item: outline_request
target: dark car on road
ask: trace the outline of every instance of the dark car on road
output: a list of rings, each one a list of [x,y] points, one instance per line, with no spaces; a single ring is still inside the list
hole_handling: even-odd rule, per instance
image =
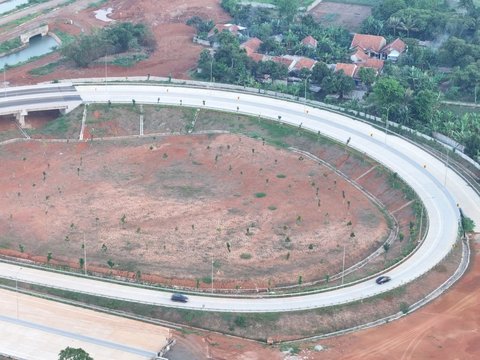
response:
[[[173,301],[186,303],[188,301],[188,297],[182,294],[178,293],[174,293],[173,295],[172,293],[171,300]]]
[[[390,281],[391,279],[390,277],[386,276],[381,276],[379,277],[375,280],[377,284],[383,284]]]

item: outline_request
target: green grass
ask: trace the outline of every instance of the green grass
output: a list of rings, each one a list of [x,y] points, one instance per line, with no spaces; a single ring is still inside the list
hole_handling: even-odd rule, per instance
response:
[[[120,56],[116,58],[111,62],[109,63],[118,66],[126,67],[130,67],[143,60],[147,58],[148,58],[148,56],[144,54],[135,54],[131,55],[126,55]]]
[[[98,1],[89,3],[88,7],[86,7],[90,9],[93,8],[98,8],[105,4],[108,0],[100,0]]]
[[[55,71],[55,70],[61,63],[61,61],[56,61],[58,62],[53,62],[43,66],[37,68],[31,69],[28,73],[34,76],[41,76],[49,74]]]
[[[246,2],[246,3],[250,2],[254,3],[271,4],[275,5],[276,1],[277,0],[248,0],[244,1],[242,0],[242,2]],[[314,2],[314,0],[299,0],[299,5],[304,7],[308,6]],[[237,1],[240,2],[240,0]]]
[[[282,174],[277,174],[276,177],[281,179],[286,178],[286,175]]]
[[[31,20],[43,14],[38,12],[37,13],[33,13],[18,19],[12,21],[7,23],[2,26],[1,26],[0,30],[5,30],[14,27],[18,26]]]
[[[262,198],[266,196],[266,193],[260,192],[256,193],[255,192],[255,197],[258,198]]]
[[[22,44],[20,38],[16,38],[14,39],[8,40],[4,42],[0,43],[0,53],[4,53],[19,48]]]
[[[240,256],[241,259],[248,260],[252,258],[252,255],[249,253],[242,253]]]
[[[72,35],[62,31],[56,29],[55,34],[62,42],[62,45],[66,45],[67,44],[74,41],[76,37]]]
[[[467,113],[480,113],[480,107],[470,107],[458,105],[445,104],[441,104],[440,109],[446,111],[450,111],[456,115],[461,116]]]

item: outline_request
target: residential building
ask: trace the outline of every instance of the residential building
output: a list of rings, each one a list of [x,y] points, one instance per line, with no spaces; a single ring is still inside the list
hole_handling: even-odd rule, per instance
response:
[[[317,44],[318,44],[317,40],[312,37],[313,36],[308,35],[308,36],[304,38],[301,42],[303,45],[312,48],[317,48]]]

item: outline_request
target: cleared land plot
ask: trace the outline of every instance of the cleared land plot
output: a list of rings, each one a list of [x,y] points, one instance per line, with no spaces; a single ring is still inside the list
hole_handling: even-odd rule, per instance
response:
[[[334,25],[344,27],[352,31],[358,31],[364,19],[371,15],[371,7],[363,5],[356,5],[352,3],[328,2],[321,2],[320,4],[310,11],[313,17],[322,24],[326,26],[330,26]]]
[[[298,129],[250,117],[197,109],[144,106],[145,118],[152,130],[175,131],[187,128],[195,111],[198,115],[193,131],[222,130],[246,135],[151,136],[141,139],[71,143],[29,143],[10,147],[4,154],[12,173],[1,180],[7,213],[1,223],[5,230],[2,240],[4,251],[46,262],[51,251],[51,262],[79,268],[84,232],[86,237],[90,270],[139,272],[144,280],[195,286],[209,286],[212,254],[215,260],[215,285],[221,287],[269,287],[285,284],[318,280],[341,271],[344,241],[350,249],[345,266],[350,266],[381,246],[387,234],[388,225],[380,211],[359,192],[329,169],[285,149],[292,146],[308,150],[354,178],[368,172],[376,164],[314,134],[305,134]],[[135,134],[138,114],[131,105],[108,108],[104,105],[89,109],[89,119],[94,119],[95,128],[123,129],[121,134]],[[360,179],[383,199],[391,211],[407,203],[401,190],[389,188],[387,174],[374,169]],[[408,240],[392,247],[384,261],[398,257]],[[66,124],[78,126],[78,114],[70,113],[74,120],[60,119]],[[414,218],[408,206],[402,222],[407,224]],[[178,253],[188,254],[189,261],[178,263]],[[72,131],[68,125],[64,134]],[[105,136],[115,135],[106,131]]]
[[[0,143],[9,140],[19,138],[24,138],[24,136],[18,128],[15,122],[15,120],[13,116],[0,116]]]

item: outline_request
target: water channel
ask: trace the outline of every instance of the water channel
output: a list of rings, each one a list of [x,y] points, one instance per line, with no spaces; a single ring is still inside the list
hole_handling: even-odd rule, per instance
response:
[[[9,1],[1,2],[0,5],[0,14],[1,14],[14,10],[17,6],[22,5],[28,3],[29,0],[7,0]]]
[[[29,44],[29,46],[17,52],[4,56],[0,58],[0,69],[3,69],[6,64],[12,66],[17,64],[28,60],[34,57],[43,55],[53,51],[52,47],[53,48],[57,47],[58,45],[54,38],[48,36],[42,36],[38,35],[31,38]]]

